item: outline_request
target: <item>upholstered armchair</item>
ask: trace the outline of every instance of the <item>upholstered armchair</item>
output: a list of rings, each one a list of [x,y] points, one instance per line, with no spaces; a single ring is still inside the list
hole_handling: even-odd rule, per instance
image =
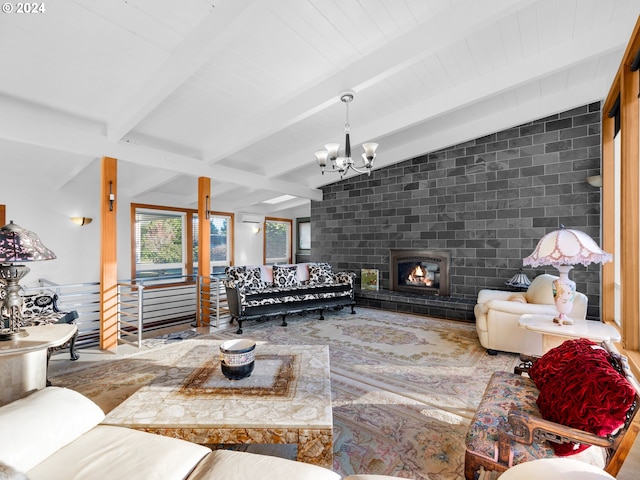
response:
[[[481,345],[491,354],[501,351],[540,356],[542,353],[542,342],[541,335],[518,326],[520,317],[525,314],[550,315],[557,315],[552,289],[552,282],[558,277],[543,273],[534,279],[526,292],[503,291],[486,289],[480,290],[474,312],[476,320],[476,328]],[[571,315],[572,319],[585,319],[588,301],[586,295],[576,292]]]

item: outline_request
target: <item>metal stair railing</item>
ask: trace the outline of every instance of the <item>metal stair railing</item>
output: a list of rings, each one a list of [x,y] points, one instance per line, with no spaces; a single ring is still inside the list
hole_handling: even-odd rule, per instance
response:
[[[118,336],[119,343],[129,344],[140,348],[143,336],[153,330],[167,327],[183,325],[195,326],[196,314],[200,314],[205,326],[219,327],[222,320],[228,317],[229,313],[222,275],[211,275],[208,279],[208,285],[203,277],[192,275],[165,277],[161,280],[151,279],[119,280],[117,288],[117,298]],[[76,321],[78,329],[77,349],[99,345],[100,333],[100,283],[58,284],[46,279],[39,279],[39,286],[24,288],[25,293],[33,293],[44,292],[57,294],[60,311],[76,310],[80,316]]]

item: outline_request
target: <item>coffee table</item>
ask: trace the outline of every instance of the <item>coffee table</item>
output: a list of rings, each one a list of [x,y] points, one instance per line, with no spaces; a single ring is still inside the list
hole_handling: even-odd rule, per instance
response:
[[[553,321],[554,316],[526,314],[520,317],[519,322],[520,327],[542,334],[542,352],[543,354],[552,348],[558,346],[566,340],[574,338],[586,338],[596,342],[611,341],[620,341],[620,336],[618,332],[614,327],[598,321],[584,320],[575,320],[575,324],[571,325],[561,325]]]
[[[193,347],[184,356],[114,409],[107,414],[104,424],[122,426],[182,439],[201,444],[297,444],[297,460],[332,468],[332,413],[328,346],[257,344],[254,370],[251,376],[240,380],[232,381],[222,375],[219,360],[219,347],[221,340],[192,339]]]

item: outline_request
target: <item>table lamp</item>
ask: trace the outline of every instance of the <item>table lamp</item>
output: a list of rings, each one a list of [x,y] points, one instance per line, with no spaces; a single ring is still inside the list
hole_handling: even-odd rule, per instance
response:
[[[575,323],[568,316],[572,309],[576,288],[575,282],[569,279],[568,274],[575,264],[581,264],[586,266],[592,263],[605,263],[612,260],[612,256],[600,249],[594,240],[582,231],[571,229],[565,229],[563,225],[562,228],[547,234],[540,239],[534,251],[527,257],[523,259],[523,265],[535,267],[549,265],[558,269],[560,277],[552,282],[553,294],[559,316],[553,321],[561,325]]]
[[[14,265],[14,262],[29,262],[56,259],[56,255],[44,245],[36,234],[11,222],[0,228],[0,290],[0,317],[0,341],[10,340],[18,336],[26,336],[27,332],[21,328],[22,308],[23,303],[19,281],[31,270],[23,265]],[[8,323],[5,328],[4,312],[7,313]]]

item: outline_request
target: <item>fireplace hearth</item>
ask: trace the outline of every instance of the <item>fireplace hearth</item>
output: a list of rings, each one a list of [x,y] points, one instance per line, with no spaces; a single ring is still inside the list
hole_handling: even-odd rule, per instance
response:
[[[408,250],[390,249],[389,264],[390,290],[424,294],[425,295],[448,296],[450,291],[449,273],[450,253],[445,251],[423,250]]]

